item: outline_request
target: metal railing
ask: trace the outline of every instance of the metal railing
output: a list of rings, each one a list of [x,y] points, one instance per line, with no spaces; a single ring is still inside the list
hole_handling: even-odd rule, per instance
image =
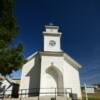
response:
[[[2,95],[2,100],[4,100],[4,98],[19,98],[19,100],[22,100],[22,98],[31,97],[37,97],[37,100],[40,100],[41,96],[42,97],[50,96],[48,97],[53,98],[56,100],[57,100],[57,98],[58,96],[63,97],[67,97],[65,98],[70,97],[71,98],[72,93],[72,89],[70,88],[34,88],[30,89],[20,89],[18,93],[14,92],[15,93],[10,92],[12,91],[10,90],[5,91]]]

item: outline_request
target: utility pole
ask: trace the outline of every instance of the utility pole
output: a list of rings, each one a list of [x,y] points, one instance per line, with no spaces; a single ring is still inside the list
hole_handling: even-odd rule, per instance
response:
[[[85,90],[85,94],[86,100],[88,100],[87,89],[87,87],[85,83],[84,84]]]

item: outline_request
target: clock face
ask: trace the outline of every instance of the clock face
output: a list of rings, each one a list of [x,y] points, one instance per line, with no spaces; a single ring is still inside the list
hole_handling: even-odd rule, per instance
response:
[[[49,45],[51,46],[55,46],[56,44],[57,43],[53,40],[50,40]]]

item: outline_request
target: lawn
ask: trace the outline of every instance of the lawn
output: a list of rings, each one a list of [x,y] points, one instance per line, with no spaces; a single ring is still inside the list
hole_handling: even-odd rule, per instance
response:
[[[98,93],[89,93],[88,96],[88,100],[100,100],[100,92]],[[85,95],[84,93],[82,98],[84,98],[81,100],[87,100],[85,99]]]

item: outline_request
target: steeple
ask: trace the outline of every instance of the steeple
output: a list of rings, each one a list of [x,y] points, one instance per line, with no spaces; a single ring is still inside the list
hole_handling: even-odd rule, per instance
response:
[[[60,41],[61,35],[63,33],[59,32],[59,26],[56,26],[51,23],[50,24],[45,26],[45,31],[43,32],[44,38],[44,51],[48,51],[59,52],[61,51]]]

